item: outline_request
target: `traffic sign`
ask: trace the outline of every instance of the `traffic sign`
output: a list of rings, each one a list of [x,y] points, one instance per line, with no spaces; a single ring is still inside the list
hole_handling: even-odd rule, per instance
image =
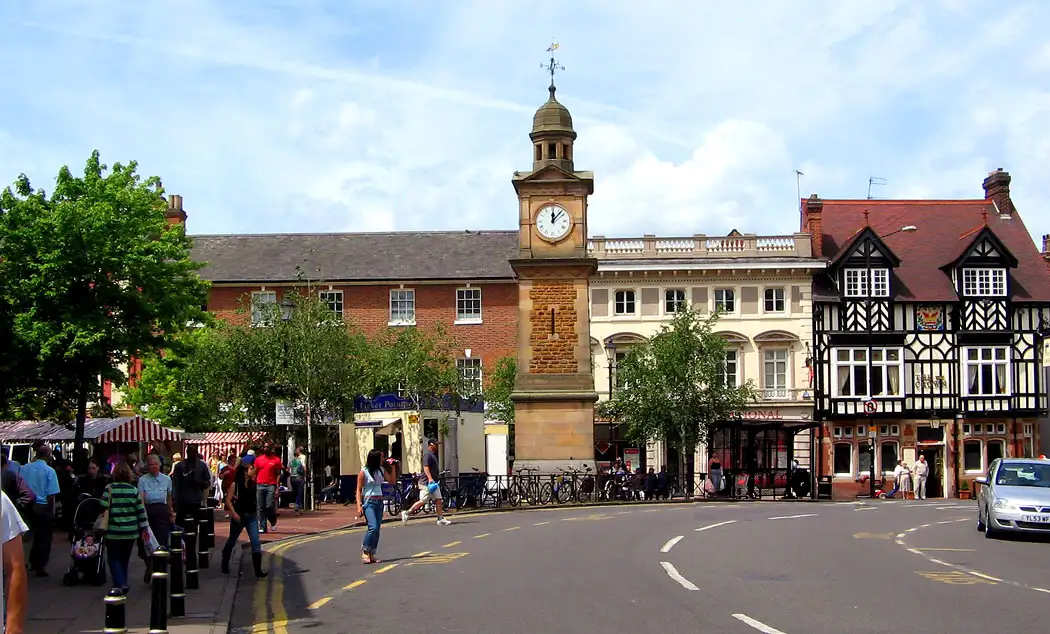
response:
[[[864,411],[869,414],[876,413],[878,409],[878,402],[872,399],[869,399],[863,402]]]

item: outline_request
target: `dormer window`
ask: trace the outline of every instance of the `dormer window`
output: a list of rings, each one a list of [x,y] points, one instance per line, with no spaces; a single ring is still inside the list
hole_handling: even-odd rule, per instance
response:
[[[889,270],[885,268],[866,269],[862,268],[849,268],[844,270],[844,293],[846,297],[889,297]]]
[[[963,281],[962,288],[964,297],[1000,297],[1006,295],[1006,270],[999,268],[968,268],[963,270]]]

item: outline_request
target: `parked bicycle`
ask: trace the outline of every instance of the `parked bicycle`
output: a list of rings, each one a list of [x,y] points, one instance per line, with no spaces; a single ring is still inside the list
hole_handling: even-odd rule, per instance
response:
[[[571,466],[567,469],[558,469],[560,474],[553,478],[553,482],[545,483],[542,496],[546,503],[551,501],[561,504],[584,501],[583,484],[586,480],[580,481],[580,475],[586,473],[586,479],[591,477],[589,465],[584,465],[584,470],[575,469]]]
[[[531,505],[538,503],[543,503],[540,487],[539,479],[534,475],[538,468],[522,467],[516,470],[516,477],[510,487],[508,493],[508,502],[513,506],[517,506],[523,501]]]

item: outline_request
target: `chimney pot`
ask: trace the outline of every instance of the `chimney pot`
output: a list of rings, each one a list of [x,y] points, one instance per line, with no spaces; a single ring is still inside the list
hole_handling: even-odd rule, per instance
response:
[[[823,250],[822,213],[823,201],[815,193],[810,196],[806,202],[803,214],[803,231],[811,235],[812,253],[814,257],[823,257]]]
[[[168,198],[168,208],[165,215],[169,225],[181,224],[184,226],[187,216],[183,208],[182,196],[177,194],[171,194]]]
[[[1001,216],[1012,216],[1015,210],[1010,194],[1011,175],[1000,167],[996,171],[992,172],[984,180],[982,184],[985,194],[985,199],[993,201]]]

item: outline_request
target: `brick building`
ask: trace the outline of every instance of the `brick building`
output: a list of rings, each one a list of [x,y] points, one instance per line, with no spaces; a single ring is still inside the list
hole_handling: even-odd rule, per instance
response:
[[[816,420],[821,421],[818,473],[832,477],[837,496],[850,497],[869,489],[862,478],[874,472],[876,480],[891,475],[898,458],[911,465],[921,454],[932,467],[927,487],[929,497],[954,496],[1000,457],[1034,455],[1039,448],[1039,419],[1048,409],[1043,370],[1043,343],[1050,327],[1050,273],[1010,197],[1010,175],[1000,170],[984,179],[985,198],[973,200],[821,200],[815,195],[803,202],[802,226],[812,234],[814,255],[829,258],[827,271],[814,278],[813,301]]]

